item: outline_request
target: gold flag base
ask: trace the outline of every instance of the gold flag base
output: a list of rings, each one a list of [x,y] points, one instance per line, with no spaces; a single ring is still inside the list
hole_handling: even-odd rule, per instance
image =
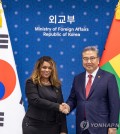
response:
[[[2,5],[1,2],[2,4],[1,0],[0,1],[0,29],[2,26]]]
[[[2,27],[2,17],[0,15],[0,27]]]
[[[116,20],[120,20],[120,1],[119,1],[116,7],[115,12],[115,18]]]

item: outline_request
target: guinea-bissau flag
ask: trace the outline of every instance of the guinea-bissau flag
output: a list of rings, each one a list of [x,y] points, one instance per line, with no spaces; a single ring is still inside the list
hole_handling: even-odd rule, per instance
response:
[[[105,48],[103,52],[102,57],[100,62],[100,66],[102,69],[112,73],[115,75],[117,81],[119,92],[120,95],[120,1],[119,1],[117,6],[116,9],[115,15],[112,22],[109,34],[108,33],[108,37],[106,41]],[[117,134],[120,134],[120,128],[118,128]],[[120,123],[120,118],[119,121]]]

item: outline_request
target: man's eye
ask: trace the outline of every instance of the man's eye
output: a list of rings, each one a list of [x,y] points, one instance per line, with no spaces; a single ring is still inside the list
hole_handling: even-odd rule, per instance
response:
[[[88,60],[90,58],[84,57],[83,58],[84,60]]]
[[[89,58],[92,60],[93,60],[96,58],[94,57]]]

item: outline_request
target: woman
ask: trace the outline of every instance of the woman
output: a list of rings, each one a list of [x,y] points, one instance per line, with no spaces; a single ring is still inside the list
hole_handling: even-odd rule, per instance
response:
[[[23,134],[67,134],[67,130],[66,119],[65,115],[61,112],[59,111],[62,111],[62,106],[63,98],[61,90],[61,85],[59,80],[58,79],[56,67],[55,63],[51,57],[47,56],[42,56],[37,62],[31,76],[27,81],[25,91],[26,89],[26,94],[28,101],[28,109],[25,116],[23,120],[22,129],[23,127]]]

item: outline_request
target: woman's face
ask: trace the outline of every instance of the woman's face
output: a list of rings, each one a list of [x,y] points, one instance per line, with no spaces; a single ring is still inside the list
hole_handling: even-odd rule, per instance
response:
[[[52,69],[52,65],[48,62],[44,61],[41,67],[41,72],[40,70],[41,76],[44,80],[45,79],[49,79],[49,78],[51,75]]]

